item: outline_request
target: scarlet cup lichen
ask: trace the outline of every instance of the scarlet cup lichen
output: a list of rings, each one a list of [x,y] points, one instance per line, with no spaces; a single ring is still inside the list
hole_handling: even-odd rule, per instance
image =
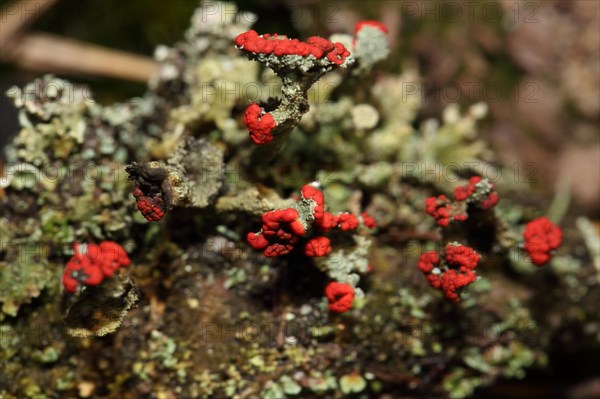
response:
[[[550,260],[552,255],[551,252],[559,247],[562,241],[562,233],[561,229],[546,217],[540,217],[527,223],[523,233],[524,242],[524,246],[532,263],[537,266],[542,266]]]
[[[389,50],[387,36],[388,30],[386,26],[380,22],[371,20],[358,21],[355,27],[352,52],[357,60],[358,67],[352,72],[356,75],[365,74],[369,72],[376,63],[386,58],[389,54]]]
[[[94,244],[84,245],[75,242],[74,247],[74,254],[68,263],[64,271],[62,280],[65,290],[70,293],[74,293],[80,283],[89,286],[94,286],[100,284],[104,278],[100,261],[100,250],[98,246]]]
[[[165,206],[164,201],[161,194],[159,194],[155,197],[146,196],[139,187],[134,187],[133,195],[136,200],[136,204],[139,210],[146,219],[146,220],[156,222],[160,220],[164,217],[165,213]]]
[[[324,232],[327,232],[338,225],[338,216],[335,215],[329,212],[324,212],[322,218],[316,221],[316,224],[319,229]]]
[[[445,263],[440,266],[441,258],[437,251],[427,251],[421,254],[418,263],[418,267],[425,275],[429,283],[433,288],[441,290],[447,298],[455,302],[460,302],[459,291],[477,280],[477,276],[474,271],[478,264],[480,257],[472,248],[456,243],[452,243],[446,246],[444,257]]]
[[[324,196],[321,190],[312,185],[308,184],[302,187],[301,192],[304,199],[314,201],[313,215],[315,220],[320,221],[324,216]]]
[[[343,213],[338,216],[338,226],[342,231],[346,231],[353,230],[357,228],[359,224],[359,220],[358,219],[355,215],[348,213]]]
[[[102,271],[105,277],[112,277],[116,270],[120,268],[129,266],[131,262],[124,248],[114,241],[104,241],[99,244],[99,246],[102,256]]]
[[[418,267],[422,272],[426,274],[430,273],[433,269],[440,261],[439,254],[435,251],[427,251],[421,254],[418,263]]]
[[[364,226],[371,228],[375,226],[375,220],[364,212],[359,220],[355,215],[348,213],[342,213],[335,215],[325,211],[325,204],[323,192],[317,188],[317,183],[304,185],[301,189],[301,195],[295,208],[280,209],[267,212],[262,216],[262,229],[256,233],[247,233],[247,241],[254,249],[263,250],[265,256],[272,257],[285,255],[292,251],[300,237],[306,237],[307,233],[313,226],[322,233],[326,233],[335,227],[342,231],[349,231],[354,230],[359,226],[361,221]],[[329,238],[322,236],[311,237],[305,248],[305,255],[310,256],[323,256],[331,251]]]
[[[351,53],[340,43],[333,43],[326,39],[314,36],[309,38],[306,43],[296,39],[289,39],[285,36],[276,34],[267,34],[259,35],[255,30],[251,30],[238,35],[235,39],[235,43],[240,50],[249,53],[268,55],[272,54],[277,57],[290,56],[296,56],[305,57],[312,56],[318,59],[326,58],[333,63],[340,66]]]
[[[437,197],[428,197],[425,201],[425,209],[427,213],[435,219],[437,224],[442,227],[445,227],[449,225],[451,219],[450,212],[448,208],[448,198],[444,195],[440,195]]]
[[[319,236],[311,239],[308,241],[305,247],[305,252],[306,256],[313,257],[317,257],[324,256],[330,253],[332,249],[331,244],[329,238],[323,236]]]
[[[334,43],[324,38],[313,36],[305,42],[295,39],[290,39],[283,35],[273,34],[266,34],[260,35],[253,29],[238,35],[234,41],[237,48],[247,57],[252,60],[257,60],[273,70],[282,80],[282,98],[275,109],[265,113],[259,105],[255,103],[249,105],[245,111],[244,118],[244,124],[249,129],[251,138],[254,143],[263,145],[270,143],[278,137],[286,137],[298,123],[302,116],[310,109],[307,90],[326,73],[336,68],[345,68],[354,61],[349,52],[344,45],[338,42]]]
[[[451,203],[449,199],[444,195],[437,196],[429,197],[425,200],[425,212],[435,219],[437,225],[441,227],[447,227],[451,221],[463,221],[467,219],[467,215],[465,211]]]
[[[62,280],[65,290],[70,293],[74,293],[79,285],[94,286],[99,285],[107,277],[111,277],[117,269],[129,266],[131,262],[124,248],[115,242],[111,241],[104,241],[99,245],[74,243],[74,255],[69,261],[64,271]]]
[[[470,195],[472,195],[475,190],[475,184],[479,181],[479,177],[474,176],[470,179],[468,184],[463,186],[459,186],[455,188],[454,192],[454,196],[457,201],[463,201],[467,199]]]
[[[335,303],[329,306],[336,311],[349,308],[355,295],[362,296],[362,292],[357,286],[360,276],[356,273],[366,273],[369,268],[367,254],[370,243],[363,235],[367,229],[376,227],[375,219],[363,212],[360,217],[346,212],[335,215],[325,210],[325,199],[317,181],[303,186],[294,207],[266,212],[262,217],[263,224],[260,231],[248,233],[246,239],[254,249],[262,250],[264,255],[268,257],[287,255],[298,245],[302,245],[304,255],[313,259],[315,265],[343,287],[348,286],[352,291],[344,290],[345,298],[329,299]],[[334,229],[337,231],[329,237],[323,235]]]
[[[377,29],[384,33],[388,33],[388,30],[386,26],[382,23],[378,21],[372,20],[363,20],[356,23],[355,28],[355,36],[359,32],[365,27],[372,27]]]
[[[299,212],[291,207],[286,209],[270,211],[261,216],[263,224],[261,231],[257,233],[248,233],[247,238],[248,243],[255,249],[262,250],[265,256],[269,257],[273,257],[285,255],[292,251],[299,238],[305,234],[306,230],[299,218]]]
[[[344,283],[334,282],[330,282],[327,286],[325,290],[325,294],[329,302],[328,308],[332,311],[338,313],[342,313],[348,311],[352,306],[354,299],[355,293],[354,289],[351,285]]]
[[[447,245],[445,253],[445,258],[447,263],[461,270],[472,270],[476,268],[480,258],[479,254],[470,247],[462,245]]]
[[[373,217],[364,212],[361,214],[362,221],[365,226],[372,229],[376,227],[376,223]]]
[[[488,210],[493,208],[499,201],[499,196],[495,191],[494,185],[487,180],[477,176],[472,176],[466,185],[456,187],[454,191],[454,202],[443,195],[428,197],[425,201],[425,209],[426,213],[435,218],[437,226],[446,227],[452,222],[461,222],[467,220],[468,216],[467,210],[469,206],[476,206],[483,210]]]
[[[256,103],[251,103],[246,109],[244,116],[244,125],[248,128],[252,141],[257,144],[265,144],[271,142],[273,138],[271,132],[276,125],[275,121],[271,114],[267,113]]]
[[[483,179],[479,176],[472,176],[467,184],[463,186],[456,187],[454,191],[454,196],[457,201],[464,201],[475,204],[485,211],[492,208],[499,202],[499,195],[495,191],[494,185],[486,179]]]

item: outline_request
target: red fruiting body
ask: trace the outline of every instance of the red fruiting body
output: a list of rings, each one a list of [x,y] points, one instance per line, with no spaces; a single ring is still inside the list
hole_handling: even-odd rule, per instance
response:
[[[351,285],[345,283],[331,282],[327,286],[325,290],[325,294],[329,302],[329,309],[334,312],[340,313],[345,312],[351,308],[355,294],[354,289]]]
[[[440,261],[438,253],[433,250],[432,251],[428,251],[421,254],[419,258],[418,264],[418,268],[424,273],[430,273],[433,269]]]
[[[337,65],[339,65],[343,64],[345,60],[350,54],[350,53],[344,46],[344,45],[338,42],[339,43],[335,43],[335,49],[327,54],[327,59]]]
[[[388,33],[388,30],[386,26],[382,23],[378,21],[370,20],[362,20],[364,21],[359,21],[355,26],[355,34],[359,32],[363,27],[368,26],[376,28],[385,33]]]
[[[461,222],[467,220],[468,216],[466,213],[455,213],[452,215],[452,219],[455,221],[457,221]]]
[[[362,214],[361,212],[361,216],[363,224],[368,228],[374,228],[376,227],[376,223],[374,219],[369,215],[368,214],[363,212]]]
[[[318,59],[325,57],[330,61],[338,65],[343,63],[350,53],[341,43],[333,43],[326,39],[319,37],[310,37],[305,44],[297,39],[289,39],[284,36],[265,34],[261,36],[254,30],[250,30],[239,35],[235,39],[236,45],[242,50],[246,52],[265,54],[272,54],[278,57],[289,55],[296,55],[306,57],[311,55]]]
[[[63,285],[66,291],[70,293],[74,293],[79,283],[89,286],[99,285],[105,277],[111,277],[118,268],[128,266],[131,262],[127,255],[126,251],[117,243],[110,241],[105,241],[98,245],[92,244],[82,245],[78,243],[74,243],[74,255],[67,264],[62,279]]]
[[[469,178],[469,184],[474,186],[482,180],[483,179],[479,176],[473,176]]]
[[[329,238],[323,236],[319,236],[311,239],[308,241],[305,247],[305,255],[311,257],[319,257],[324,256],[330,253],[332,249]]]
[[[270,142],[274,139],[271,133],[272,129],[276,127],[276,122],[270,113],[264,113],[262,108],[256,103],[252,103],[246,108],[243,121],[246,127],[248,128],[252,141],[257,144],[265,144]]]
[[[347,213],[343,213],[338,216],[338,224],[339,228],[343,231],[354,230],[358,225],[358,219],[355,215]]]
[[[118,268],[129,266],[131,262],[124,248],[115,242],[113,241],[105,241],[100,243],[99,247],[102,253],[103,260],[102,265],[102,271],[105,277],[111,277]]]
[[[457,272],[456,270],[448,270],[441,275],[441,288],[447,298],[452,300],[456,302],[460,301],[460,297],[455,291],[466,286],[477,280],[477,275],[471,270]]]
[[[463,221],[467,219],[468,215],[457,207],[453,206],[445,195],[440,195],[437,197],[433,196],[429,197],[425,200],[425,207],[426,213],[435,218],[437,225],[441,227],[447,227],[451,221]]]
[[[267,257],[276,257],[285,255],[289,253],[293,250],[294,246],[293,244],[279,243],[275,243],[270,245],[263,251],[263,254]]]
[[[272,236],[276,236],[282,239],[287,239],[288,235],[303,236],[306,232],[306,231],[303,225],[300,221],[298,211],[292,208],[285,209],[277,210],[267,212],[262,216],[263,226],[262,225],[263,234],[268,237]],[[288,227],[290,231],[285,231],[283,227]]]
[[[460,269],[464,268],[470,270],[475,269],[480,259],[480,255],[471,248],[466,246],[460,245],[451,245],[446,246],[445,255],[446,262],[450,265],[454,266]]]
[[[454,195],[455,199],[459,201],[465,201],[468,197],[472,195],[475,190],[475,186],[480,180],[481,182],[481,177],[477,176],[474,176],[469,179],[469,183],[467,185],[463,186],[456,187],[454,191]]]
[[[440,276],[439,274],[427,274],[426,277],[430,285],[435,289],[439,289],[441,285],[441,281]]]
[[[145,218],[149,221],[153,221],[157,222],[163,218],[165,214],[165,209],[164,202],[160,194],[155,197],[145,196],[141,189],[139,187],[135,187],[133,193],[134,198],[136,199],[136,203],[139,210]]]
[[[234,39],[236,46],[240,47],[244,47],[248,51],[254,51],[256,50],[253,46],[259,36],[257,32],[253,30],[249,30],[240,34]]]
[[[317,49],[321,50],[321,52],[313,50],[313,55],[317,58],[323,57],[323,55],[328,53],[335,49],[335,44],[327,39],[320,37],[313,36],[308,39],[307,43]]]
[[[318,220],[316,220],[316,225],[324,232],[326,232],[333,228],[337,226],[338,222],[338,216],[332,214],[328,212],[324,212],[322,218]]]
[[[445,195],[440,195],[437,197],[433,196],[426,199],[425,202],[425,207],[426,213],[435,218],[436,224],[442,227],[448,226],[451,220],[450,210],[448,205],[449,201]]]
[[[261,216],[263,223],[261,232],[257,233],[249,233],[247,236],[247,241],[254,249],[263,250],[264,255],[268,257],[273,257],[285,255],[292,251],[300,236],[304,236],[306,232],[305,228],[300,221],[298,212],[291,207],[286,209],[270,211]]]
[[[62,281],[66,291],[70,293],[74,293],[80,282],[89,286],[94,286],[100,284],[104,277],[102,270],[100,251],[99,247],[93,244],[85,245],[81,245],[75,242],[74,247],[75,254],[67,264],[63,276]]]
[[[302,195],[306,200],[310,199],[315,202],[314,213],[314,217],[317,221],[323,218],[324,214],[324,197],[323,192],[311,185],[304,185],[301,190]]]
[[[269,243],[262,234],[262,232],[258,233],[255,233],[251,232],[247,234],[247,241],[253,249],[262,250],[267,247]]]
[[[477,189],[477,184],[482,181],[482,178],[478,176],[474,176],[469,179],[469,183],[467,185],[456,187],[454,191],[454,196],[457,201],[461,201],[474,202],[471,197],[475,193]],[[478,204],[481,209],[487,210],[493,208],[497,204],[499,200],[499,196],[494,190],[494,186],[485,179],[485,183],[488,187],[487,196],[483,199],[479,198]]]
[[[525,249],[527,251],[532,263],[537,266],[541,266],[547,263],[551,257],[551,251],[559,247],[562,241],[562,233],[561,229],[546,217],[540,217],[531,221],[527,224],[523,233]]]
[[[74,245],[74,257],[78,260],[82,261],[99,262],[102,256],[102,252],[99,246],[95,244],[81,244],[77,241]]]
[[[457,290],[463,288],[477,280],[477,276],[474,271],[481,257],[472,248],[461,245],[451,244],[445,247],[445,267],[438,267],[440,260],[439,254],[435,251],[428,251],[421,254],[418,263],[418,267],[426,276],[429,283],[433,288],[442,290],[447,298],[455,302],[460,300]]]
[[[495,192],[491,192],[488,196],[488,198],[484,200],[480,203],[480,207],[485,210],[493,208],[499,201],[499,195]]]
[[[301,189],[301,197],[296,199],[298,208],[279,209],[267,212],[262,216],[262,226],[261,231],[248,233],[246,239],[252,248],[263,251],[264,255],[270,257],[285,255],[291,252],[298,243],[301,237],[306,237],[309,229],[312,234],[308,235],[304,250],[305,255],[311,257],[323,257],[332,251],[330,239],[323,235],[332,229],[337,228],[342,231],[348,231],[355,230],[361,223],[367,227],[372,228],[376,226],[375,221],[367,213],[362,213],[360,218],[350,213],[335,215],[325,211],[325,202],[323,192],[317,188],[317,183],[304,185]]]

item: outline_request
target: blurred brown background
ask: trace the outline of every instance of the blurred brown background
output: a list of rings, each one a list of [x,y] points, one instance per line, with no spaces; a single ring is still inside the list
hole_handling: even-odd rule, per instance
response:
[[[538,188],[551,195],[559,183],[570,185],[575,212],[599,217],[600,210],[600,2],[595,0],[515,1],[466,1],[319,1],[308,0],[266,1],[236,1],[241,9],[255,12],[259,17],[256,29],[262,32],[278,32],[301,37],[351,31],[359,19],[383,20],[389,28],[393,54],[381,66],[382,71],[398,73],[406,62],[417,61],[424,79],[426,102],[421,118],[439,116],[445,105],[455,101],[465,106],[485,100],[490,106],[490,115],[482,127],[482,134],[492,142],[500,160],[515,168],[534,162],[533,179]],[[0,30],[0,89],[2,93],[15,84],[22,85],[47,71],[90,86],[98,102],[109,103],[142,94],[145,90],[144,79],[156,69],[151,58],[155,45],[173,43],[180,39],[198,2],[194,0],[3,0]],[[0,147],[19,129],[12,106],[2,97],[0,109]]]

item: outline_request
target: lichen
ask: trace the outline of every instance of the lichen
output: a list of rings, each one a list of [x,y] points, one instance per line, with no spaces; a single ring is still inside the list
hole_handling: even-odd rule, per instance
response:
[[[196,11],[182,41],[170,47],[161,46],[154,52],[161,69],[142,97],[106,107],[95,102],[87,89],[49,75],[9,92],[18,113],[21,130],[5,149],[6,161],[0,181],[0,322],[0,397],[68,397],[288,397],[401,396],[462,398],[503,378],[523,378],[530,369],[548,365],[548,352],[563,344],[565,327],[575,327],[582,337],[568,346],[597,347],[600,272],[596,231],[587,219],[562,223],[564,242],[546,266],[537,270],[524,255],[523,225],[542,214],[547,205],[507,168],[500,165],[490,145],[477,134],[488,107],[482,103],[466,107],[448,104],[440,118],[424,118],[424,96],[416,63],[405,63],[396,75],[373,71],[389,52],[385,34],[372,20],[354,36],[339,34],[329,37],[352,52],[338,65],[314,56],[253,54],[233,45],[237,36],[248,31],[257,18],[230,3],[206,2]],[[477,279],[454,304],[429,287],[417,267],[420,254],[456,243],[471,245],[481,257]],[[75,242],[97,242],[118,241],[131,257],[132,265],[101,284],[70,295],[61,288],[60,279]],[[296,212],[305,234],[299,234],[292,253],[270,258],[250,247],[244,237],[262,234],[263,214],[288,208]],[[483,177],[473,200],[465,200],[458,211],[468,213],[468,219],[441,229],[424,209],[427,197],[451,194],[475,175]],[[260,104],[257,119],[270,112],[280,131],[273,132],[282,141],[257,147],[250,141],[244,115],[249,102]],[[334,314],[322,292],[332,282],[350,285],[355,295],[350,312]],[[306,184],[323,192],[327,211],[357,225],[344,231],[338,222],[328,232],[318,216],[318,201],[302,192]],[[502,198],[495,209],[477,208],[494,191]],[[149,224],[137,208],[165,213]],[[270,232],[280,235],[280,219]],[[318,244],[329,240],[332,249]]]

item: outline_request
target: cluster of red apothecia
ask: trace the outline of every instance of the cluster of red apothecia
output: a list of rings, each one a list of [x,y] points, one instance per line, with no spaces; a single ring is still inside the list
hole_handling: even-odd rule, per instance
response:
[[[338,42],[332,42],[324,38],[315,36],[311,37],[305,42],[295,39],[290,39],[283,35],[273,34],[267,34],[259,35],[254,29],[240,34],[235,39],[235,43],[240,50],[248,53],[270,55],[277,57],[295,56],[304,57],[313,57],[317,59],[327,59],[332,67],[338,67],[344,63],[350,54],[343,44]],[[249,132],[251,140],[257,144],[267,144],[274,139],[272,131],[278,125],[272,115],[256,103],[252,103],[245,110],[243,121]],[[387,28],[378,21],[365,20],[357,23],[355,29],[355,39],[359,31],[366,27],[371,27],[387,33]]]
[[[461,290],[477,280],[477,276],[475,270],[480,259],[479,254],[469,247],[456,243],[452,243],[446,246],[443,257],[436,251],[427,251],[421,254],[418,263],[418,267],[425,275],[429,283],[433,288],[441,290],[447,298],[455,302],[460,300],[459,294]]]
[[[100,284],[106,278],[112,277],[116,271],[120,268],[129,266],[131,262],[124,248],[115,242],[111,241],[103,241],[99,245],[93,244],[86,244],[74,243],[74,255],[69,261],[64,271],[62,280],[65,290],[70,293],[75,292],[80,284],[87,286],[95,286]]]
[[[456,243],[446,245],[443,266],[438,266],[442,260],[438,251],[428,251],[421,254],[418,263],[419,269],[425,274],[428,281],[433,288],[442,290],[446,297],[456,302],[460,300],[458,292],[477,280],[475,269],[480,258],[473,248]],[[449,200],[445,195],[433,196],[425,199],[425,212],[435,219],[437,226],[446,227],[452,222],[462,222],[468,219],[469,206],[477,207],[482,210],[490,210],[496,206],[499,200],[499,196],[490,182],[478,176],[472,176],[466,185],[456,187],[454,191],[454,201]],[[558,248],[562,240],[562,230],[545,217],[540,217],[526,224],[523,234],[523,245],[532,263],[537,266],[541,266],[547,263],[552,257],[552,251]]]
[[[262,226],[259,232],[251,232],[247,234],[247,241],[254,249],[261,250],[266,257],[274,257],[286,255],[299,245],[303,245],[304,256],[312,257],[320,257],[328,255],[332,250],[331,239],[325,235],[333,230],[340,232],[351,232],[362,226],[371,229],[376,227],[376,223],[372,217],[365,213],[358,216],[348,213],[333,214],[325,210],[325,202],[323,192],[313,185],[309,184],[302,187],[299,200],[309,204],[312,214],[303,218],[298,210],[293,207],[269,211],[262,215]],[[330,301],[330,309],[337,312],[348,310],[354,297],[354,290],[351,285],[340,282],[332,282],[326,290],[326,295]],[[338,303],[338,298],[344,298]]]
[[[441,227],[447,227],[452,221],[461,222],[467,220],[468,216],[467,209],[467,205],[472,205],[484,210],[492,209],[499,202],[499,196],[495,191],[494,185],[478,176],[472,176],[466,185],[457,187],[454,191],[454,201],[449,200],[445,195],[434,196],[426,199],[425,204],[426,212],[436,220],[436,224]]]

